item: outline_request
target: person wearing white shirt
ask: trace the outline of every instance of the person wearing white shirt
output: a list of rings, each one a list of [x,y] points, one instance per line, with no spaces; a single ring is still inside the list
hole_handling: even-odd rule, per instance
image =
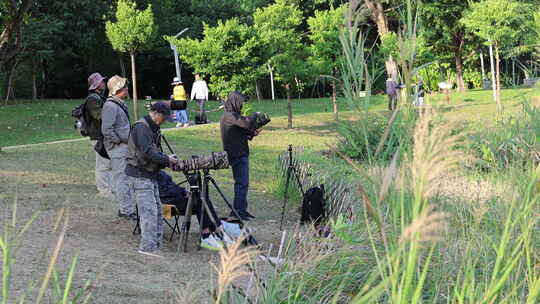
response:
[[[196,100],[199,106],[200,110],[200,114],[199,118],[201,123],[207,123],[204,106],[206,101],[208,101],[208,88],[206,82],[202,79],[198,73],[195,76],[195,81],[192,87],[191,94],[191,100]]]

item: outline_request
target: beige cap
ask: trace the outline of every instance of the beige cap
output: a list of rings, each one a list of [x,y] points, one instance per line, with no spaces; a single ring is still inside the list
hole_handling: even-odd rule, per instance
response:
[[[117,75],[114,76],[113,76],[108,80],[107,84],[110,96],[112,95],[116,95],[117,91],[121,89],[125,86],[127,82],[127,78],[123,78]]]

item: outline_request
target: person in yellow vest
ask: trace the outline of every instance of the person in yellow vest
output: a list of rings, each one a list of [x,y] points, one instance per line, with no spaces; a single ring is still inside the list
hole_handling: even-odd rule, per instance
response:
[[[173,90],[173,94],[170,98],[174,101],[184,101],[187,105],[187,95],[184,88],[183,84],[179,77],[174,77],[172,84],[174,86]],[[187,111],[187,107],[182,110],[175,110],[177,123],[176,126],[177,128],[182,127],[189,127],[189,121]]]

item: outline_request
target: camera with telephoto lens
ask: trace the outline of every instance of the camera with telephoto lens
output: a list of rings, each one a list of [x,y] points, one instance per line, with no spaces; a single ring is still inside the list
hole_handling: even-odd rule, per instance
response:
[[[269,123],[270,121],[271,123],[271,118],[265,113],[260,112],[256,112],[251,115],[251,116],[255,123],[255,129],[259,129],[263,127]]]
[[[175,171],[181,171],[186,172],[206,169],[210,170],[214,170],[225,169],[229,168],[229,164],[228,157],[226,152],[214,152],[208,155],[194,155],[191,159],[183,160],[178,160],[170,167]]]

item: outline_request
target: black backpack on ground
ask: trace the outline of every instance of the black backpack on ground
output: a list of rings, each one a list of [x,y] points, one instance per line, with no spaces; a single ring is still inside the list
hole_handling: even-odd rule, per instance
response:
[[[302,225],[307,222],[312,223],[316,226],[325,221],[325,210],[324,185],[320,185],[320,187],[313,187],[306,191],[304,195],[302,204],[301,213],[301,217],[300,221]]]

